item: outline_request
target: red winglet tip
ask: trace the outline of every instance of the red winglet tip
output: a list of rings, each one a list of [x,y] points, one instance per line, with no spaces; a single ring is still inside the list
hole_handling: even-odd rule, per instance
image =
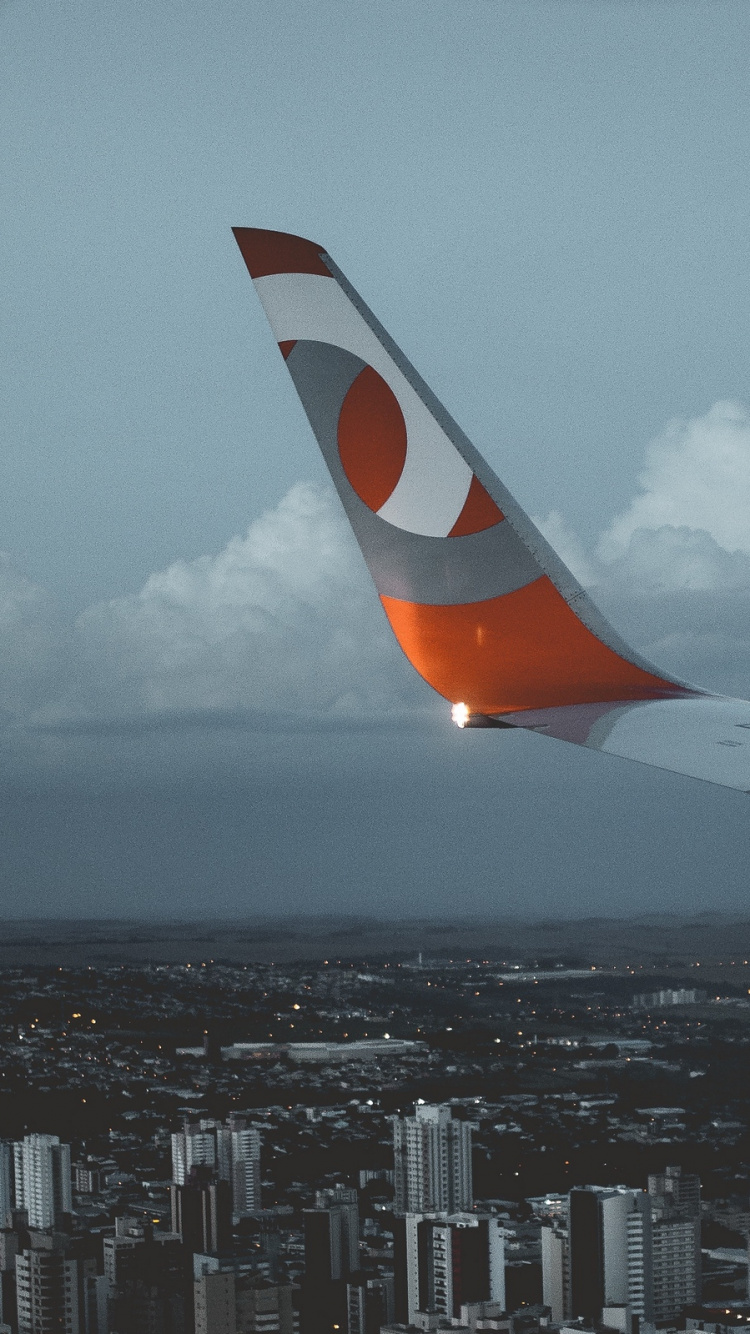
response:
[[[331,277],[330,272],[321,258],[325,248],[313,242],[292,234],[253,228],[236,227],[232,229],[252,279],[279,273],[307,273]]]

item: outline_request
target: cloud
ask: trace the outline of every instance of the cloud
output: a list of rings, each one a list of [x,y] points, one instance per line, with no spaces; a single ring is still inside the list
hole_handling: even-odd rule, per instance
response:
[[[300,483],[276,507],[251,524],[245,537],[234,537],[220,554],[177,563],[151,576],[139,593],[92,606],[79,617],[74,630],[81,679],[45,721],[67,725],[109,717],[153,719],[172,729],[182,716],[189,727],[214,716],[224,727],[233,718],[248,725],[266,713],[350,719],[420,707],[414,685],[386,631],[385,622],[353,538],[332,491]]]
[[[599,577],[596,565],[586,553],[580,539],[559,511],[553,510],[544,519],[534,516],[532,520],[572,573],[585,586],[591,586],[598,582]]]
[[[640,529],[659,530],[666,527],[698,530],[708,533],[720,547],[729,552],[742,551],[750,554],[750,415],[742,405],[732,402],[717,402],[705,416],[687,420],[676,419],[647,447],[645,468],[639,478],[641,491],[622,514],[616,517],[603,534],[599,546],[599,555],[607,562],[625,554],[633,535]]]
[[[593,552],[587,553],[562,516],[554,513],[538,526],[623,635],[658,666],[678,676],[729,694],[750,695],[750,430],[750,414],[740,403],[718,402],[704,416],[671,422],[648,447],[637,495],[603,530]]]
[[[604,530],[590,559],[593,576],[589,583],[602,609],[629,641],[660,667],[720,692],[750,695],[750,415],[740,403],[718,402],[705,415],[688,420],[674,420],[646,449],[645,465],[639,479],[640,489],[628,506]]]
[[[750,588],[750,413],[739,403],[718,402],[703,416],[688,420],[674,419],[646,449],[645,466],[639,478],[640,489],[622,513],[616,516],[603,531],[592,553],[587,552],[563,515],[554,510],[544,519],[534,519],[541,531],[579,580],[605,597],[619,593],[645,598],[682,591],[700,592]]]
[[[16,568],[7,554],[0,552],[0,716],[7,720],[15,718],[43,701],[54,687],[54,681],[59,673],[65,646],[65,638],[51,598],[44,590]]]
[[[0,556],[0,717],[11,725],[13,746],[32,730],[54,763],[56,737],[123,738],[211,729],[217,736],[272,728],[275,733],[397,724],[434,715],[440,704],[405,663],[388,628],[348,525],[332,490],[301,483],[217,554],[179,561],[150,576],[139,592],[90,606],[73,625],[65,626],[44,590]],[[750,517],[750,416],[738,405],[717,404],[704,417],[672,424],[648,449],[639,495],[605,530],[595,551],[589,554],[559,511],[537,521],[544,534],[632,644],[668,670],[726,692],[750,693]]]
[[[684,591],[700,592],[750,588],[750,555],[738,550],[727,551],[705,530],[666,525],[656,528],[636,527],[618,558],[599,568],[596,583],[637,591],[642,598],[658,593]]]

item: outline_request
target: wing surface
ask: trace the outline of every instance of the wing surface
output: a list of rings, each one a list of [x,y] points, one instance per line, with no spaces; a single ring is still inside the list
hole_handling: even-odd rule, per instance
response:
[[[750,789],[750,703],[713,697],[657,669],[632,650],[618,635],[401,352],[321,246],[292,234],[236,227],[235,236],[371,574],[390,626],[411,664],[436,691],[452,703],[459,725],[519,727],[746,791]]]

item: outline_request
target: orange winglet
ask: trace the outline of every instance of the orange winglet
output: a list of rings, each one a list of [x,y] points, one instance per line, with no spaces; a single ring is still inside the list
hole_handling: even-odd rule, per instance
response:
[[[461,605],[424,605],[384,596],[380,597],[392,628],[406,656],[423,678],[445,699],[464,701],[471,712],[494,714],[599,701],[647,699],[692,693],[632,664],[597,639],[579,619],[546,575],[518,590],[493,599]]]

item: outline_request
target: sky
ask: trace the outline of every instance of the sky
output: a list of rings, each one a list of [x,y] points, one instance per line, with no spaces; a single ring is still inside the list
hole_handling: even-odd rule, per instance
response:
[[[6,1],[0,4],[0,280],[4,297],[0,319],[0,916],[244,916],[256,913],[615,915],[650,909],[745,911],[750,818],[746,796],[532,736],[460,731],[395,647],[230,232],[232,224],[294,231],[322,243],[619,630],[661,667],[719,691],[750,697],[750,171],[750,12],[745,0],[581,0],[317,0],[150,0]]]

